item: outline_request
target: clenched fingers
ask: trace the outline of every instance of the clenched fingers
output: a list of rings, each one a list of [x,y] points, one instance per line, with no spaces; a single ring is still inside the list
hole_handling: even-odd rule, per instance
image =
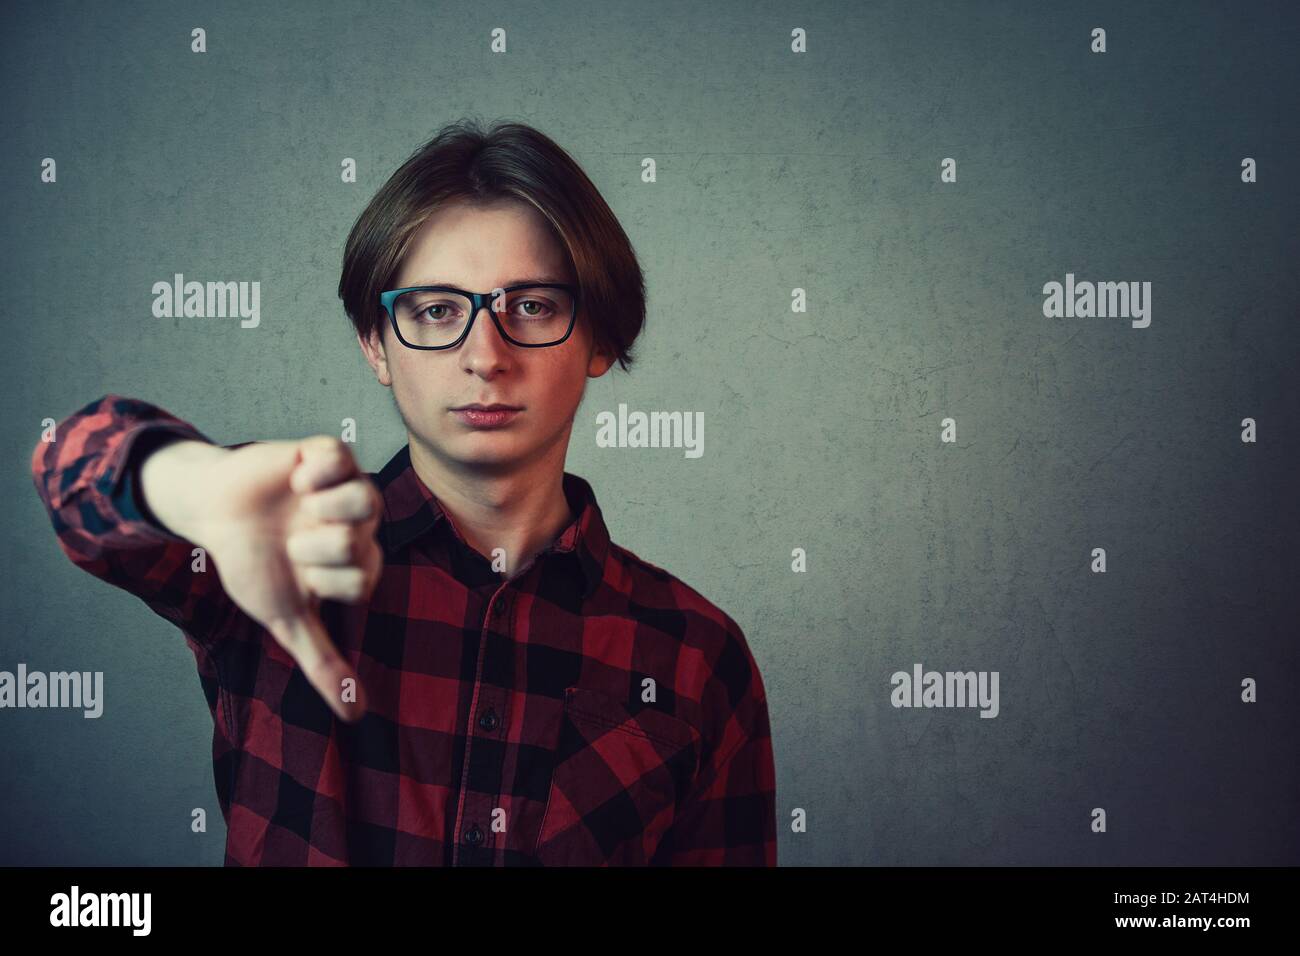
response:
[[[290,559],[297,565],[348,566],[366,567],[379,549],[375,536],[375,529],[372,521],[360,524],[325,524],[295,532],[286,539],[286,550]]]
[[[349,480],[324,490],[304,494],[300,500],[305,513],[319,520],[330,522],[362,522],[373,519],[377,523],[381,510],[381,498],[378,490],[368,476]]]
[[[383,557],[376,551],[376,555],[361,567],[332,567],[313,565],[299,567],[298,574],[302,582],[314,594],[322,598],[350,603],[357,603],[369,597],[378,581]]]

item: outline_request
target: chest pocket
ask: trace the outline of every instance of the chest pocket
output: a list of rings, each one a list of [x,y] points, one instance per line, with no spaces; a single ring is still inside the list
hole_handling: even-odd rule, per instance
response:
[[[699,733],[687,722],[649,706],[634,713],[613,697],[582,688],[567,687],[554,767],[535,854],[542,865],[645,865],[675,818],[676,809],[697,773],[700,745]]]

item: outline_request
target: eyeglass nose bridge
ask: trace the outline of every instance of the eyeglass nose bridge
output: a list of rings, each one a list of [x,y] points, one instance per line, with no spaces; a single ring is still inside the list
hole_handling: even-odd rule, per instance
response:
[[[489,315],[499,335],[506,344],[516,344],[505,331],[501,323],[499,316],[491,306],[492,299],[496,297],[493,292],[483,293],[467,292],[472,302],[469,318],[467,319],[465,328],[455,342],[445,348],[449,349],[458,347],[468,339],[481,308],[485,309]]]

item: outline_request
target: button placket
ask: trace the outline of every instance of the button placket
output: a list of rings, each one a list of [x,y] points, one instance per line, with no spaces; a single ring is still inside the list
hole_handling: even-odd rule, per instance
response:
[[[502,798],[472,791],[462,794],[459,819],[466,822],[461,823],[458,844],[470,851],[481,851],[487,846],[492,836],[486,828]],[[506,701],[499,689],[479,681],[474,696],[475,713],[471,718],[470,733],[465,756],[468,762],[475,736],[494,736],[500,733],[506,721],[504,716]],[[511,598],[504,587],[490,599],[485,618],[482,637],[482,648],[485,653],[490,630],[508,618]],[[472,854],[468,860],[455,853],[455,863],[472,862],[480,858]]]
[[[482,697],[480,701],[476,722],[481,731],[488,734],[494,733],[502,726],[502,718],[499,711],[503,702],[496,699],[495,690],[484,687],[481,691]],[[492,600],[489,611],[489,617],[498,624],[508,617],[510,596],[503,588]]]

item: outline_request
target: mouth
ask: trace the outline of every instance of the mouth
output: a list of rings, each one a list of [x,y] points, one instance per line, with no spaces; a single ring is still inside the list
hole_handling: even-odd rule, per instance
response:
[[[506,426],[522,412],[523,408],[501,404],[485,405],[477,403],[450,409],[450,411],[464,426],[475,429],[494,429]]]

